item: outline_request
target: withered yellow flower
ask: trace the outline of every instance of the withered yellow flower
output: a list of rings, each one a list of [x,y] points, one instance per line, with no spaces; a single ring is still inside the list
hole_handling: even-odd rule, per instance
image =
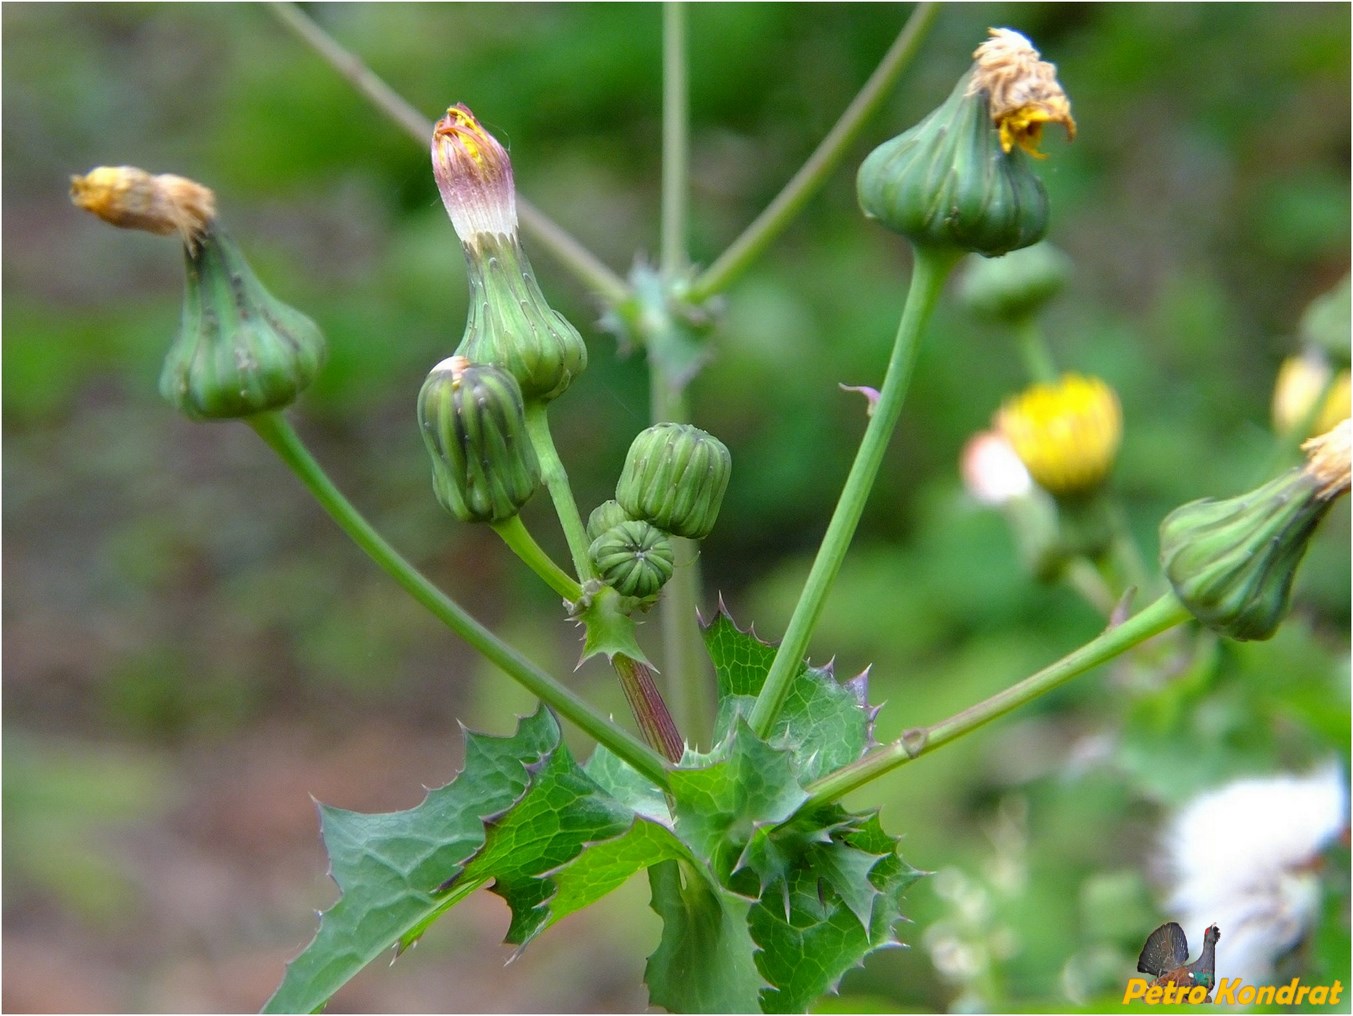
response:
[[[208,188],[187,178],[171,174],[154,175],[135,167],[97,167],[85,175],[71,177],[71,196],[73,203],[115,226],[165,235],[178,232],[187,248],[194,252],[216,214],[214,193]]]
[[[1116,456],[1122,433],[1121,407],[1113,389],[1097,378],[1068,373],[1055,383],[1036,384],[1009,400],[996,415],[996,427],[1008,440],[1035,481],[1051,494],[1073,496],[1090,492],[1104,480]]]
[[[1328,431],[1303,443],[1302,448],[1307,457],[1306,472],[1320,483],[1318,497],[1325,502],[1350,491],[1350,445],[1353,438],[1353,423],[1346,417]]]
[[[1076,126],[1071,114],[1069,99],[1057,79],[1055,64],[1040,60],[1040,54],[1025,36],[1012,30],[992,28],[988,30],[991,37],[974,51],[975,64],[968,90],[969,96],[986,91],[993,123],[998,127],[1003,150],[1008,153],[1017,145],[1036,158],[1046,157],[1038,149],[1044,123],[1059,123],[1065,127],[1069,141],[1075,138]]]

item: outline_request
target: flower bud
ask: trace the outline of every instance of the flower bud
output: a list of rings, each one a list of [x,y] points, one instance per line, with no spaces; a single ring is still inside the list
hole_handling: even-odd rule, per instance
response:
[[[654,526],[644,521],[631,520],[621,522],[603,532],[589,547],[589,556],[601,580],[623,595],[644,599],[653,597],[672,576],[674,568],[674,556],[669,536]]]
[[[455,517],[465,522],[499,522],[516,515],[540,484],[540,466],[526,431],[522,399],[518,385],[510,374],[492,365],[474,363],[455,355],[436,365],[425,380],[418,398],[418,411],[423,437],[432,459],[434,490],[440,503]]]
[[[1048,242],[1041,242],[997,258],[970,259],[962,277],[959,294],[964,303],[976,313],[984,317],[1007,323],[1017,323],[1032,317],[1063,289],[1070,272],[1070,259]]]
[[[589,540],[595,541],[604,531],[631,519],[618,502],[612,499],[604,502],[596,507],[590,515],[586,525],[586,530]]]
[[[517,379],[524,400],[548,401],[561,395],[587,365],[587,349],[578,331],[546,302],[518,237],[512,167],[505,148],[484,129],[464,105],[452,106],[434,127],[431,150],[435,177],[466,257],[470,295],[467,328],[456,353],[474,362],[499,365]]]
[[[326,350],[322,332],[307,316],[272,296],[255,275],[235,243],[214,221],[185,248],[186,292],[180,329],[165,359],[159,382],[161,394],[193,420],[237,418],[287,406],[311,383],[325,360]]]
[[[995,418],[998,430],[1007,438],[1037,484],[1057,497],[1074,497],[1089,493],[1103,482],[1116,456],[1122,433],[1121,409],[1113,389],[1099,379],[1069,373],[1053,384],[1036,384],[1008,401]]]
[[[1032,244],[1044,236],[1049,218],[1046,191],[1024,156],[1042,157],[1037,148],[1043,124],[1057,121],[1074,137],[1075,126],[1067,99],[1056,78],[1054,65],[1039,60],[1039,54],[1018,32],[992,29],[991,38],[974,53],[976,64],[960,81],[946,102],[913,128],[875,149],[863,162],[856,181],[860,205],[865,214],[920,245],[952,247],[994,257]]]
[[[1250,493],[1224,500],[1203,499],[1178,508],[1162,522],[1160,533],[1161,564],[1178,598],[1203,625],[1236,640],[1263,640],[1272,636],[1288,610],[1292,581],[1315,528],[1337,497],[1349,490],[1349,420],[1345,420],[1334,430],[1303,445],[1309,461]]]
[[[659,423],[641,432],[631,444],[616,490],[616,499],[628,515],[649,522],[668,533],[693,539],[703,539],[713,528],[730,476],[731,458],[727,449],[718,439],[689,424]]]

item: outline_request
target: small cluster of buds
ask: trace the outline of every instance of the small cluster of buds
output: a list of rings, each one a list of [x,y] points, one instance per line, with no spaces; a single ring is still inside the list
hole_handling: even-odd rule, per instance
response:
[[[623,595],[650,602],[672,573],[674,562],[670,536],[702,540],[713,528],[731,473],[731,456],[721,441],[701,429],[688,424],[660,423],[641,432],[631,444],[616,491],[616,498],[599,505],[588,520],[589,554],[600,578]]]

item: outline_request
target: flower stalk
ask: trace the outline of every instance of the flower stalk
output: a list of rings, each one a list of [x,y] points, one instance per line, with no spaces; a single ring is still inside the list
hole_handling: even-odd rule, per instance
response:
[[[932,315],[945,281],[961,255],[959,250],[917,245],[910,288],[879,397],[821,545],[764,684],[748,719],[752,729],[760,738],[768,736],[788,694],[790,683],[804,657],[810,638],[851,541],[900,414],[926,323]]]
[[[434,585],[395,550],[348,501],[306,449],[299,437],[281,413],[269,412],[249,417],[247,422],[294,473],[345,533],[407,592],[473,648],[533,694],[660,787],[667,787],[667,766],[661,756],[632,735],[619,728],[593,706],[554,679],[472,617],[461,606]]]

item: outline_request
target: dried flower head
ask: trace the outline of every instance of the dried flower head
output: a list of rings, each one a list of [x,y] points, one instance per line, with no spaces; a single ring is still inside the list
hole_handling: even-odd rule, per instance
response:
[[[1169,910],[1187,928],[1216,922],[1227,932],[1217,951],[1218,968],[1249,983],[1263,983],[1273,976],[1275,961],[1297,945],[1320,915],[1320,890],[1315,868],[1321,852],[1348,824],[1348,793],[1341,767],[1332,762],[1312,773],[1237,780],[1194,799],[1174,817],[1162,839],[1171,887]]]
[[[1009,153],[1017,144],[1035,158],[1045,157],[1038,150],[1043,124],[1058,123],[1065,127],[1069,140],[1075,138],[1076,126],[1071,114],[1069,100],[1057,79],[1055,64],[1040,60],[1040,54],[1025,36],[1012,30],[991,28],[989,33],[991,37],[974,51],[975,64],[968,90],[969,96],[986,91],[993,123],[998,127],[1003,150]]]
[[[97,167],[83,176],[72,176],[70,193],[73,203],[115,226],[165,235],[178,232],[190,252],[195,251],[215,216],[215,197],[211,190],[187,178],[170,174],[153,175],[137,167]]]
[[[474,244],[478,234],[516,235],[517,219],[512,166],[506,150],[478,121],[468,107],[457,103],[435,125],[430,145],[434,174],[443,201],[457,234],[463,243]]]
[[[1103,481],[1116,456],[1122,433],[1121,409],[1115,391],[1099,378],[1068,373],[1055,383],[1035,384],[1007,402],[997,414],[996,424],[1037,483],[1053,495],[1077,495],[1091,491]]]
[[[1302,444],[1308,460],[1305,471],[1320,483],[1316,496],[1325,502],[1350,491],[1350,433],[1353,428],[1350,419],[1346,418],[1325,433]]]

